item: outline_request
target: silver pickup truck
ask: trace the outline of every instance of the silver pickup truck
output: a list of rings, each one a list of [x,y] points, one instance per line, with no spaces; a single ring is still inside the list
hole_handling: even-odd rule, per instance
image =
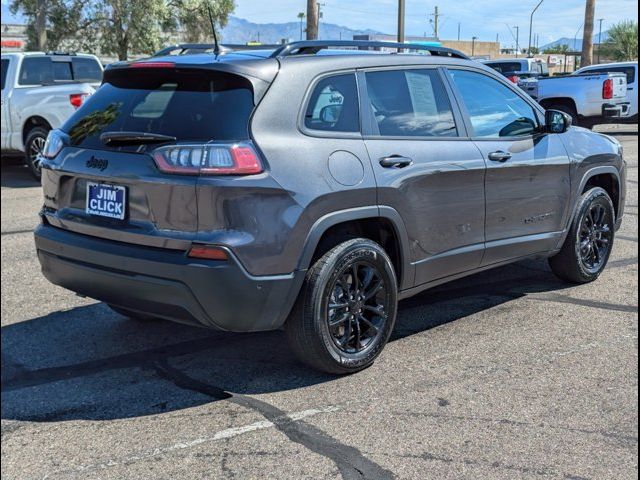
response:
[[[627,96],[627,77],[622,73],[587,73],[545,78],[525,78],[518,81],[519,86],[546,109],[560,110],[570,115],[573,119],[574,124],[589,128],[599,124],[608,123],[617,123],[627,118],[631,114],[630,102]]]
[[[26,163],[35,177],[40,178],[40,152],[45,142],[49,130],[60,127],[99,86],[102,80],[103,67],[94,55],[68,54],[49,54],[38,52],[1,54],[1,149],[3,154],[14,154],[23,155]]]

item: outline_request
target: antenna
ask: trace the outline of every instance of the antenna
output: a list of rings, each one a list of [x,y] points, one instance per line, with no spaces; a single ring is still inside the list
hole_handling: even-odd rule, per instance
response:
[[[207,4],[207,9],[213,35],[214,43],[214,53],[217,57],[220,53],[220,48],[217,37],[215,26],[215,24],[211,10],[210,4],[208,2]]]

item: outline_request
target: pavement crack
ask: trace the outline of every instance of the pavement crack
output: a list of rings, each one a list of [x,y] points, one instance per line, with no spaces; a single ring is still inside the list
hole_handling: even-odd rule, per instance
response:
[[[295,421],[287,413],[268,403],[252,397],[231,393],[193,378],[168,364],[165,359],[155,363],[155,367],[161,377],[174,383],[177,387],[190,390],[209,395],[217,399],[223,399],[252,410],[260,414],[291,441],[301,445],[313,452],[334,462],[345,480],[381,480],[394,479],[395,475],[363,455],[357,448],[343,444],[323,431],[303,421]]]

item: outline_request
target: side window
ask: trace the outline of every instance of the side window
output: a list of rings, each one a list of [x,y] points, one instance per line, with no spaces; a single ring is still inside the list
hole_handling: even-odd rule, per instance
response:
[[[438,71],[431,69],[421,70],[391,70],[366,73],[367,87],[370,102],[370,106],[376,121],[380,136],[431,137],[457,137],[457,131],[450,102]]]
[[[22,62],[19,78],[19,85],[45,85],[54,83],[53,63],[49,57],[41,56],[37,57],[25,57]]]
[[[308,129],[315,130],[337,132],[360,132],[359,105],[355,74],[346,74],[323,78],[316,86],[311,96],[305,115],[305,125]]]
[[[74,80],[81,82],[98,83],[102,81],[102,71],[97,61],[93,58],[81,57],[72,57],[72,62],[73,76]]]
[[[1,90],[5,89],[6,82],[9,66],[9,59],[2,59],[1,62]]]
[[[535,111],[527,102],[512,90],[497,80],[483,74],[464,70],[448,70],[460,94],[468,112],[474,131],[474,136],[490,138],[526,136],[536,132],[539,125]]]
[[[624,73],[627,77],[627,84],[633,84],[635,81],[635,69],[632,67],[611,67],[607,68],[597,68],[585,70],[583,73],[586,74],[595,74],[618,73]]]

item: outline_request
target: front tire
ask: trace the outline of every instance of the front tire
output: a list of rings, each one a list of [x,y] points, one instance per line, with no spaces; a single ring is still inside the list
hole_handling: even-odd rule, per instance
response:
[[[25,163],[29,168],[31,173],[37,180],[41,180],[41,160],[40,155],[44,147],[49,130],[43,127],[33,127],[28,133],[25,142]]]
[[[605,268],[611,253],[615,236],[615,212],[613,204],[607,192],[601,188],[593,188],[583,194],[580,200],[576,214],[567,237],[560,252],[548,260],[553,272],[560,278],[571,283],[582,284],[595,281]]]
[[[394,327],[397,309],[397,281],[391,260],[379,244],[367,239],[357,238],[339,244],[320,258],[307,273],[303,287],[285,327],[292,349],[299,359],[315,369],[332,374],[345,374],[357,372],[371,365],[384,348]]]

